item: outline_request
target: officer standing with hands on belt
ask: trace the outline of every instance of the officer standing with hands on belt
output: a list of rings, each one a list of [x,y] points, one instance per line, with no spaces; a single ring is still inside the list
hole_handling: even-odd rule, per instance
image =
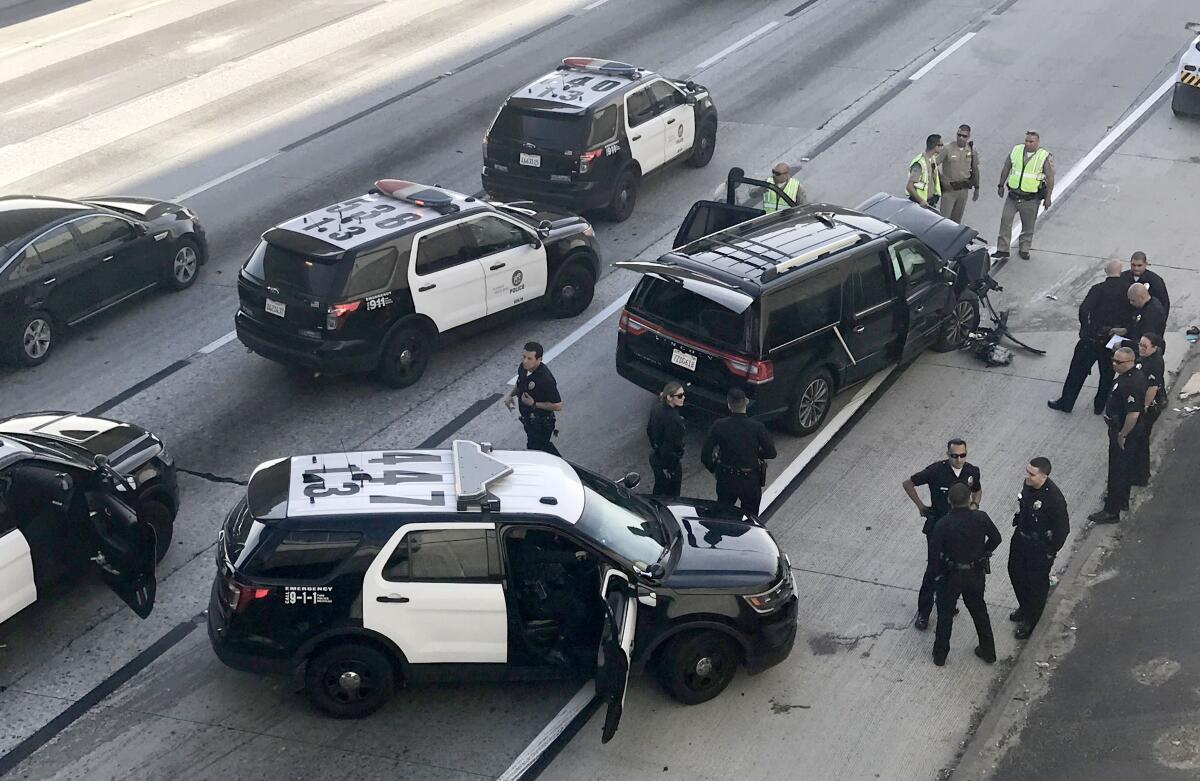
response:
[[[726,402],[731,414],[715,422],[707,435],[701,454],[701,462],[716,478],[717,502],[731,506],[738,503],[743,511],[757,517],[766,473],[766,460],[775,458],[777,454],[771,435],[763,424],[747,416],[748,399],[744,391],[736,387],[728,390]]]
[[[969,509],[977,509],[982,496],[981,473],[979,469],[966,461],[967,449],[966,442],[960,438],[953,438],[947,444],[947,459],[933,463],[903,482],[902,487],[917,508],[924,520],[922,532],[926,536],[927,550],[927,562],[918,597],[917,614],[913,625],[920,630],[927,629],[935,598],[936,581],[939,571],[938,559],[933,550],[931,534],[938,521],[951,510],[947,495],[955,484],[964,484],[970,493]],[[926,505],[921,499],[915,487],[923,485],[929,486],[930,504]]]
[[[681,489],[682,469],[681,462],[685,446],[684,439],[686,428],[685,423],[679,410],[684,404],[686,393],[682,385],[676,381],[669,381],[664,387],[647,423],[646,432],[652,448],[648,459],[655,478],[653,489],[653,495],[668,497],[678,497]]]
[[[961,224],[965,209],[969,189],[973,191],[971,200],[978,200],[980,179],[979,174],[979,158],[971,139],[971,129],[969,125],[963,124],[957,128],[955,143],[944,146],[941,150],[937,159],[937,166],[941,180],[941,198],[939,205],[941,215]]]
[[[1060,489],[1050,478],[1051,464],[1046,457],[1035,457],[1026,465],[1024,483],[1018,495],[1018,509],[1013,519],[1014,533],[1011,539],[1008,563],[1008,573],[1019,607],[1009,615],[1009,620],[1019,623],[1014,635],[1018,639],[1027,639],[1042,616],[1048,596],[1050,572],[1057,553],[1063,546],[1070,531],[1069,519],[1066,501]]]
[[[1090,375],[1093,364],[1098,367],[1099,382],[1093,404],[1094,414],[1100,414],[1108,397],[1113,377],[1112,351],[1106,346],[1113,335],[1126,335],[1132,316],[1132,311],[1128,301],[1128,283],[1121,275],[1122,263],[1111,259],[1104,266],[1106,278],[1090,288],[1079,308],[1079,336],[1059,398],[1047,402],[1048,408],[1067,413],[1071,412],[1086,378]]]
[[[515,407],[514,397],[519,400],[519,416],[527,437],[527,449],[543,451],[556,456],[562,456],[550,440],[556,432],[556,412],[561,410],[563,406],[555,379],[548,366],[542,362],[543,350],[541,343],[531,341],[524,345],[521,363],[517,371],[517,381],[504,397],[503,402],[510,411]]]
[[[1019,237],[1019,255],[1023,259],[1029,260],[1032,242],[1039,210],[1043,202],[1047,209],[1051,208],[1055,177],[1053,156],[1046,150],[1040,147],[1040,134],[1031,130],[1026,132],[1024,145],[1015,145],[1003,166],[997,192],[1000,197],[1004,197],[1007,185],[1007,197],[1004,203],[997,242],[997,247],[992,257],[1008,258],[1014,217],[1019,214],[1023,225]]]
[[[1089,520],[1099,524],[1116,523],[1122,511],[1127,510],[1141,444],[1140,439],[1143,435],[1142,418],[1144,414],[1147,385],[1145,378],[1136,368],[1136,357],[1132,348],[1122,347],[1114,352],[1113,365],[1117,375],[1104,410],[1109,436],[1107,490],[1103,509],[1089,516]],[[1144,290],[1140,285],[1134,287]]]
[[[960,595],[975,625],[979,643],[974,652],[977,657],[989,664],[996,661],[994,637],[984,598],[986,574],[990,573],[990,557],[1001,542],[1001,534],[985,512],[970,508],[972,493],[964,483],[956,483],[948,490],[947,497],[951,510],[939,520],[930,535],[931,550],[938,560],[937,620],[932,659],[937,666],[944,666],[947,657],[956,607]]]

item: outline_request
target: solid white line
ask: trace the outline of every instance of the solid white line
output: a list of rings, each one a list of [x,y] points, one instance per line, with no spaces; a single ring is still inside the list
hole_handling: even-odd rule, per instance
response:
[[[590,681],[583,686],[513,762],[504,773],[499,776],[497,781],[517,781],[540,757],[545,750],[558,738],[571,722],[591,701],[595,695],[594,681]]]
[[[170,2],[172,0],[151,0],[153,1],[127,10],[114,12],[107,16],[82,25],[29,41],[1,52],[0,58],[42,46],[53,41],[106,24],[115,20],[130,17],[139,12]]]
[[[828,421],[802,451],[764,491],[760,505],[760,511],[765,512],[778,498],[796,476],[812,461],[878,388],[893,370],[878,371],[855,395],[848,404],[837,413],[832,420]]]
[[[599,7],[603,5],[610,0],[595,0],[595,1],[587,5],[582,9],[585,11],[589,11]]]
[[[262,165],[277,157],[280,153],[278,151],[246,164],[238,168],[175,197],[170,200],[179,202],[195,196]]]
[[[564,352],[597,326],[610,317],[626,303],[633,288],[631,288],[611,303],[603,310],[595,315],[571,333],[565,339],[544,352],[542,361],[547,362]],[[515,375],[506,384],[515,385],[517,379]]]
[[[916,81],[925,75],[936,66],[975,36],[977,32],[968,32],[961,37],[949,47],[924,66],[909,77],[909,81]]]
[[[731,45],[722,50],[715,55],[707,59],[695,67],[697,71],[702,70],[706,68],[746,45],[780,24],[775,20],[765,25]]]
[[[206,355],[216,351],[236,338],[236,331],[231,331],[201,348],[196,353]]]

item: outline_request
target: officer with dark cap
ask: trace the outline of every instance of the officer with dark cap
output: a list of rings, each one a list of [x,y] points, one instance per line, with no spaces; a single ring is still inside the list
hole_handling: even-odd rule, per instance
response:
[[[555,377],[543,360],[543,348],[540,343],[531,341],[524,345],[521,364],[518,368],[516,382],[503,398],[504,403],[511,411],[519,402],[519,416],[527,437],[527,449],[543,451],[556,456],[561,455],[551,440],[556,431],[556,413],[563,408]]]
[[[701,452],[701,462],[716,478],[717,502],[729,505],[739,504],[742,510],[757,517],[766,473],[766,460],[775,458],[777,454],[771,435],[763,424],[746,416],[749,400],[742,389],[734,387],[726,394],[730,415],[715,422],[708,433]]]
[[[1049,408],[1063,412],[1071,412],[1085,380],[1090,374],[1094,363],[1098,367],[1099,383],[1093,405],[1094,413],[1102,413],[1112,383],[1113,371],[1111,362],[1112,352],[1107,346],[1112,336],[1126,334],[1133,314],[1128,299],[1129,283],[1121,277],[1122,262],[1110,259],[1105,265],[1106,278],[1090,288],[1079,308],[1079,336],[1065,381],[1059,398],[1046,402]]]
[[[1136,367],[1136,356],[1132,348],[1122,347],[1114,352],[1113,365],[1117,375],[1104,410],[1109,437],[1107,487],[1103,509],[1089,516],[1094,523],[1117,523],[1122,511],[1128,509],[1131,486],[1136,477],[1138,458],[1141,448],[1140,440],[1144,433],[1143,420],[1147,382],[1144,376]],[[1131,287],[1146,291],[1139,284]]]
[[[1024,483],[1018,495],[1018,509],[1013,519],[1014,533],[1011,539],[1008,563],[1008,573],[1019,607],[1008,616],[1010,620],[1019,623],[1014,635],[1018,639],[1028,638],[1041,617],[1048,597],[1050,572],[1057,553],[1064,545],[1070,529],[1066,500],[1058,486],[1050,479],[1051,463],[1046,457],[1035,457],[1026,465]]]
[[[931,547],[938,563],[937,618],[932,659],[937,666],[944,666],[948,653],[956,607],[960,595],[974,622],[979,642],[974,652],[977,657],[990,664],[996,661],[994,637],[984,598],[986,574],[990,573],[990,557],[1001,541],[1001,535],[987,513],[970,508],[972,493],[964,483],[956,483],[949,489],[947,498],[952,509],[939,520],[930,535]]]
[[[926,536],[927,550],[927,562],[918,597],[917,615],[913,625],[920,630],[925,630],[928,626],[930,614],[934,606],[938,561],[933,551],[930,534],[939,520],[951,510],[947,495],[955,484],[964,484],[970,493],[969,509],[977,509],[982,493],[980,469],[966,461],[967,449],[966,442],[960,438],[953,438],[947,444],[947,459],[932,463],[903,482],[902,486],[924,520],[922,532]],[[929,487],[930,505],[923,503],[915,487],[924,485]]]

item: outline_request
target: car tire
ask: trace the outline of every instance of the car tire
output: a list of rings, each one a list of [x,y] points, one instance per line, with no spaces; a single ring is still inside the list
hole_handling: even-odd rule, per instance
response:
[[[697,631],[677,636],[668,641],[659,658],[658,677],[662,686],[676,700],[686,705],[693,705],[705,702],[719,695],[734,678],[739,661],[738,649],[734,641],[727,636],[715,631]]]
[[[377,371],[379,377],[386,384],[394,388],[404,388],[412,385],[418,381],[425,371],[431,356],[433,338],[428,329],[417,324],[401,325],[386,342],[382,351]]]
[[[173,535],[174,513],[168,504],[159,499],[149,498],[140,503],[137,509],[137,516],[140,520],[149,524],[154,530],[156,534],[156,542],[155,563],[161,562],[169,551]]]
[[[319,653],[307,663],[305,673],[305,689],[311,701],[319,710],[339,719],[363,718],[376,711],[390,699],[395,687],[395,674],[390,659],[382,652],[367,644],[350,642],[334,646]]]
[[[829,372],[823,369],[818,369],[805,374],[797,385],[791,402],[783,420],[783,427],[789,432],[798,436],[808,436],[817,430],[824,421],[831,407],[834,390],[833,380]]]
[[[185,237],[175,243],[170,258],[163,271],[163,284],[170,291],[182,291],[193,285],[199,273],[199,267],[202,259],[199,247],[192,239]]]
[[[704,167],[714,158],[717,128],[715,123],[707,122],[696,136],[691,154],[687,160],[687,164],[691,167],[698,168]]]
[[[11,333],[11,341],[6,351],[8,361],[19,366],[30,367],[40,365],[48,359],[55,345],[55,323],[50,314],[40,310],[35,310],[16,318]]]
[[[980,316],[978,299],[967,295],[957,301],[940,329],[938,337],[932,348],[935,352],[947,352],[955,350],[962,346],[968,334],[978,326]]]
[[[580,260],[568,260],[553,279],[546,295],[546,309],[552,317],[562,319],[576,317],[587,309],[594,297],[595,281],[588,268]]]
[[[639,181],[638,177],[633,170],[625,170],[618,179],[609,203],[603,213],[605,218],[612,222],[622,223],[631,216],[636,204]]]

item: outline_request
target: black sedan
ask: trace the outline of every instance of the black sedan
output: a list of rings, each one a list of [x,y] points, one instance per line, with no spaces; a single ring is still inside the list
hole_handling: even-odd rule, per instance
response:
[[[130,197],[102,197],[74,200],[37,196],[0,196],[0,313],[0,360],[28,367],[46,361],[64,330],[157,286],[176,291],[191,287],[206,256],[205,232],[194,214],[183,206],[153,199]]]

